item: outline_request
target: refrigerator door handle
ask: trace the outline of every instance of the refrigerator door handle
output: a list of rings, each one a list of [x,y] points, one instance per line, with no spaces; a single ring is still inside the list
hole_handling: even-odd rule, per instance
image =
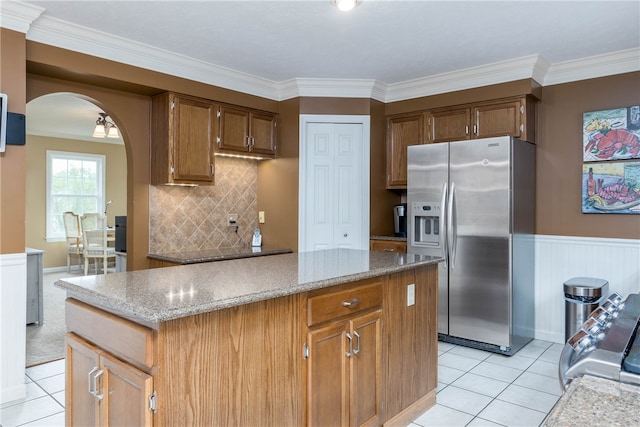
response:
[[[455,183],[452,182],[447,209],[447,243],[450,266],[451,268],[455,267],[455,262],[457,243],[457,229],[456,231],[457,224],[455,219],[456,217],[455,200],[456,190]]]
[[[447,223],[448,224],[446,209],[446,205],[448,198],[448,184],[445,182],[443,185],[441,203],[441,210],[439,224],[439,228],[438,232],[441,237],[442,241],[442,254],[443,258],[447,259],[448,253]]]

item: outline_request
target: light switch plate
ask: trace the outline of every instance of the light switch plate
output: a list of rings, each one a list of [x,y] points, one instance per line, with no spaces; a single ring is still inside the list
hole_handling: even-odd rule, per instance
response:
[[[409,284],[407,287],[407,306],[411,306],[415,304],[415,284]]]
[[[265,222],[265,212],[263,211],[259,211],[259,222],[260,224],[264,224]]]

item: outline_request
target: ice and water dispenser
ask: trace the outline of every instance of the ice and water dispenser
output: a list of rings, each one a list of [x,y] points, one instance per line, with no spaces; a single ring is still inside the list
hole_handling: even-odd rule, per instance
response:
[[[413,233],[411,237],[411,244],[417,246],[439,247],[440,243],[440,220],[441,208],[440,203],[418,202],[413,202],[411,206],[411,221],[413,221]]]

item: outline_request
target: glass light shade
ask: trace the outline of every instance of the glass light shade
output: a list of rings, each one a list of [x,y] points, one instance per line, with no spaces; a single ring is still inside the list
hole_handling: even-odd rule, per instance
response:
[[[113,126],[109,127],[107,135],[108,138],[119,138],[120,136],[117,128]]]
[[[336,0],[337,7],[342,11],[348,11],[352,10],[355,6],[356,4],[356,0]]]
[[[106,134],[105,126],[101,124],[96,124],[94,131],[92,136],[95,138],[103,138],[107,135]]]

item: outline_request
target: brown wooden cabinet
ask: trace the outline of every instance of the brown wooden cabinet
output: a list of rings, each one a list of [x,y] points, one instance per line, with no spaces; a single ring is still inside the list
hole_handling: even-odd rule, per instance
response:
[[[307,338],[308,353],[307,382],[307,425],[312,426],[349,426],[380,425],[382,396],[381,383],[381,326],[382,282],[376,280],[361,283],[357,287],[310,297],[307,306],[308,329]]]
[[[217,137],[218,152],[223,153],[253,155],[272,158],[276,156],[277,126],[276,114],[229,106],[220,105],[217,114],[219,122],[219,129]]]
[[[389,252],[406,253],[407,251],[407,245],[406,241],[393,240],[371,239],[370,242],[370,251],[380,251]]]
[[[390,117],[387,120],[387,149],[386,168],[387,172],[386,189],[397,189],[406,188],[407,182],[407,147],[410,145],[424,144],[424,114],[420,113],[416,114]]]
[[[526,140],[535,143],[535,103],[530,97],[517,97],[493,101],[471,104],[462,108],[447,108],[434,110],[427,113],[426,128],[427,140],[434,143],[508,135]]]
[[[407,185],[407,146],[426,143],[437,143],[508,135],[535,143],[535,100],[528,95],[450,107],[440,108],[422,112],[387,117],[387,159],[386,168],[387,174],[386,189],[406,189]]]
[[[129,425],[144,426],[153,426],[153,377],[121,361],[72,333],[66,335],[66,370],[68,374],[65,393],[66,402],[73,403],[66,406],[66,425],[71,426],[98,425],[111,426]]]
[[[155,185],[168,184],[191,184],[210,185],[214,183],[214,139],[216,132],[215,108],[212,102],[198,98],[170,93],[163,93],[152,98],[151,184]]]

